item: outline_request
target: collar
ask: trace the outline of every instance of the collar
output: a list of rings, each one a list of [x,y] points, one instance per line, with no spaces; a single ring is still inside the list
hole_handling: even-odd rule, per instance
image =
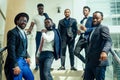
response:
[[[20,32],[24,32],[24,29],[21,29],[17,24],[17,28],[18,28]]]
[[[70,20],[70,16],[69,18],[64,18],[64,20]]]

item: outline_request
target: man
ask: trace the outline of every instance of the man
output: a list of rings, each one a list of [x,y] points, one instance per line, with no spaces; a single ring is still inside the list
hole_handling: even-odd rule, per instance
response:
[[[52,76],[50,72],[51,66],[55,57],[56,61],[59,57],[60,59],[61,47],[61,42],[60,35],[58,31],[59,30],[54,29],[55,25],[53,24],[52,19],[48,18],[46,18],[45,21],[45,28],[47,28],[42,30],[42,35],[41,40],[42,38],[40,45],[38,49],[37,57],[39,61],[40,73],[40,80],[53,80]]]
[[[58,29],[60,33],[62,41],[62,48],[61,63],[61,67],[57,70],[65,70],[65,63],[66,53],[65,55],[67,46],[68,44],[68,48],[70,57],[71,70],[76,70],[76,68],[74,66],[74,55],[73,51],[75,40],[75,38],[77,34],[77,23],[75,19],[70,17],[71,12],[70,9],[65,9],[64,13],[65,17],[65,18],[59,21]]]
[[[30,57],[27,51],[27,37],[24,31],[24,29],[26,26],[29,19],[29,16],[25,13],[21,13],[17,14],[14,20],[14,22],[16,26],[15,28],[9,31],[8,30],[7,39],[7,49],[8,53],[5,64],[5,71],[6,79],[9,80],[22,80],[22,76],[25,80],[34,80],[34,77],[31,71],[29,65],[30,67]]]
[[[81,34],[77,43],[75,47],[74,54],[77,58],[78,57],[84,64],[86,62],[85,59],[80,53],[82,49],[85,49],[85,57],[86,55],[88,46],[88,42],[87,42],[89,35],[92,30],[92,17],[89,16],[90,10],[91,9],[87,6],[84,6],[83,9],[84,18],[80,21],[80,24],[82,24],[80,27],[81,30],[85,30],[84,29],[83,27],[87,27],[85,28],[87,29],[84,33],[80,32]]]
[[[44,5],[40,3],[37,5],[38,13],[38,15],[34,16],[34,17],[29,28],[27,32],[29,33],[27,34],[30,34],[35,24],[36,24],[37,29],[35,30],[37,30],[36,33],[36,39],[35,37],[36,43],[36,51],[35,56],[36,54],[40,43],[42,32],[41,34],[41,30],[45,28],[44,25],[44,19],[49,17],[48,16],[45,12],[44,14]],[[36,64],[35,70],[38,70],[38,64]]]
[[[93,26],[94,28],[90,35],[89,40],[89,44],[88,51],[86,57],[86,62],[85,71],[84,80],[95,80],[93,79],[100,80],[105,80],[105,76],[106,66],[108,66],[107,53],[108,55],[110,48],[111,50],[112,42],[109,31],[108,27],[102,25],[101,23],[103,19],[103,13],[99,11],[97,11],[93,13]]]

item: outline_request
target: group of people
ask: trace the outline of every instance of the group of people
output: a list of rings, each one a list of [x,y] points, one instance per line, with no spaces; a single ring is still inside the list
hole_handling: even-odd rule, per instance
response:
[[[70,9],[65,9],[64,12],[65,18],[64,18],[60,20],[58,25],[58,29],[57,30],[56,26],[52,20],[47,14],[48,13],[44,13],[44,5],[40,3],[40,4],[37,5],[38,13],[33,19],[29,28],[27,31],[28,34],[30,34],[33,28],[33,27],[35,23],[37,28],[36,35],[36,62],[36,66],[35,70],[41,69],[40,70],[40,80],[53,80],[52,76],[50,72],[51,66],[53,62],[54,59],[61,59],[61,65],[58,70],[65,70],[65,65],[66,51],[67,45],[68,47],[69,54],[70,60],[71,70],[77,70],[74,66],[74,55],[78,57],[83,63],[85,63],[84,75],[83,80],[95,80],[93,79],[100,80],[105,80],[105,76],[106,66],[108,66],[108,63],[107,56],[112,45],[112,41],[110,35],[108,27],[105,26],[101,24],[101,23],[103,19],[103,13],[99,11],[94,12],[92,17],[89,16],[90,10],[91,9],[87,6],[83,7],[83,11],[84,17],[80,22],[81,26],[77,27],[77,23],[76,19],[70,17],[71,12]],[[20,13],[18,14],[17,14],[14,20],[16,27],[8,32],[7,37],[7,48],[8,54],[6,60],[5,67],[5,71],[6,79],[9,80],[22,80],[23,77],[26,80],[34,80],[34,77],[31,70],[30,69],[30,57],[27,51],[27,38],[25,33],[24,30],[26,26],[29,19],[29,17],[27,13]],[[78,33],[80,36],[78,41],[76,45],[73,43],[75,43],[75,39],[77,35]],[[84,48],[85,50],[85,57],[83,57],[80,53],[80,51]],[[75,45],[75,49],[74,46],[74,44]]]

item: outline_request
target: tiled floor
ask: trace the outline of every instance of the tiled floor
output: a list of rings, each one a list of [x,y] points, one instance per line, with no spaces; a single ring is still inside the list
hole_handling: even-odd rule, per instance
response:
[[[81,77],[83,72],[81,70],[77,71],[72,71],[68,69],[66,70],[55,70],[51,71],[52,75],[54,80],[83,80],[82,77]],[[113,71],[111,66],[110,65],[108,69],[107,67],[106,76],[105,80],[115,80],[117,79],[113,79],[113,75],[111,71]],[[40,80],[39,77],[39,71],[32,70],[35,78],[35,80]],[[4,74],[4,72],[2,72],[2,80],[6,80]]]
[[[81,75],[82,74],[82,71],[60,70],[59,72],[58,70],[54,70],[50,72],[51,72],[54,80],[82,80]],[[39,80],[39,71],[35,71],[35,70],[33,70],[33,74],[34,74],[35,80]],[[5,80],[5,76],[4,75],[2,76],[2,80]],[[4,73],[3,74],[4,74]]]

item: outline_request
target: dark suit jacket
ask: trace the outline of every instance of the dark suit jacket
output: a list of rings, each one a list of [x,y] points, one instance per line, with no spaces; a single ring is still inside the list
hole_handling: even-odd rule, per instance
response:
[[[108,61],[103,61],[102,63],[103,65],[100,64],[100,60],[99,62],[101,52],[105,52],[108,53],[112,45],[112,41],[110,35],[108,27],[102,25],[98,25],[100,26],[96,27],[95,31],[93,32],[92,36],[90,35],[91,36],[91,40],[90,40],[87,54],[87,64],[91,66],[100,66],[98,65],[103,66],[107,66],[108,65]]]
[[[18,28],[16,26],[15,28],[9,31],[7,35],[7,48],[8,54],[6,60],[4,70],[5,68],[5,71],[6,77],[10,77],[8,78],[12,77],[10,71],[11,73],[11,69],[17,66],[18,66],[17,60],[19,57],[23,57],[26,58],[30,57],[27,52],[27,36],[26,39],[26,46],[24,45],[23,38]],[[24,54],[26,55],[21,55]]]
[[[61,39],[59,31],[56,29],[53,30],[55,34],[54,41],[54,56],[56,60],[60,58],[62,50],[61,43]]]
[[[85,26],[87,29],[87,31],[85,33],[85,38],[88,39],[90,32],[93,30],[92,25],[92,17],[88,17],[87,21],[86,22]],[[83,24],[83,20],[81,20],[80,23]]]
[[[47,13],[43,13],[43,15],[46,17],[44,18],[49,18],[48,14]]]
[[[67,35],[72,38],[74,39],[76,37],[77,33],[77,23],[76,19],[72,18],[70,18],[70,21],[68,26],[65,25],[65,18],[59,21],[58,29],[60,33],[62,39],[65,39]]]

